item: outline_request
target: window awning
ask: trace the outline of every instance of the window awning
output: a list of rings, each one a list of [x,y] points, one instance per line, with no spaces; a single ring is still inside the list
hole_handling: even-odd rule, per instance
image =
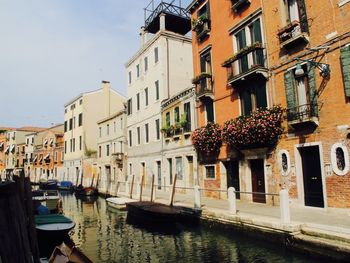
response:
[[[50,153],[46,155],[45,155],[44,159],[46,159],[50,158]]]
[[[35,156],[33,160],[34,163],[37,159],[37,156]]]
[[[7,146],[5,150],[5,153],[9,153],[9,146]]]
[[[0,148],[2,148],[4,144],[2,141],[0,144]]]
[[[48,141],[46,138],[43,143],[44,146],[47,145]]]
[[[52,137],[49,142],[50,146],[52,146],[54,141]]]
[[[43,158],[42,154],[39,159],[39,162],[41,162]]]

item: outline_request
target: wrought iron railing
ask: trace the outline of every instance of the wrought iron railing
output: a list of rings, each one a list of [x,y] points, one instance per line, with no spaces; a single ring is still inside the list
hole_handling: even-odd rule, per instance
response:
[[[196,89],[195,87],[197,97],[199,97],[206,94],[213,94],[213,92],[212,77],[209,75],[203,75],[203,78],[199,79],[196,83],[193,83],[196,85]]]
[[[298,106],[293,108],[287,109],[287,120],[291,122],[292,121],[300,121],[307,120],[313,117],[319,118],[318,117],[318,107],[316,103],[312,103],[310,104],[306,104]]]
[[[255,69],[265,67],[265,59],[264,52],[262,44],[261,46],[257,46],[253,49],[248,49],[246,53],[241,54],[241,55],[234,58],[228,62],[224,63],[224,66],[227,67],[227,78],[229,82],[237,76],[244,74]]]

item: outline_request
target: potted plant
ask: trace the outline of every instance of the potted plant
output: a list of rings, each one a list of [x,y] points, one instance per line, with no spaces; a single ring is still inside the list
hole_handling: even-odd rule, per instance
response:
[[[203,157],[209,158],[212,157],[216,157],[220,150],[220,148],[222,144],[222,131],[221,127],[217,124],[210,122],[205,125],[205,126],[195,129],[192,133],[192,143],[197,152]]]
[[[245,116],[241,116],[237,118],[226,121],[223,127],[223,140],[231,147],[239,149],[250,149],[254,148],[270,147],[276,144],[283,131],[282,120],[283,108],[279,106],[274,106],[268,109],[261,108],[251,113],[251,115]]]

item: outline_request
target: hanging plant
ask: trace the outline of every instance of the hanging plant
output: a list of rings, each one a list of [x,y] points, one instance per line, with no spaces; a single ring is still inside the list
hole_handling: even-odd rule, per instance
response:
[[[225,122],[223,129],[223,140],[231,147],[242,149],[249,148],[270,147],[277,143],[278,140],[283,131],[282,125],[282,120],[283,108],[279,106],[275,106],[269,109],[265,109],[261,108],[253,112],[248,116],[242,116]]]
[[[213,123],[209,122],[205,126],[195,129],[192,133],[192,143],[197,152],[206,155],[214,154],[218,153],[222,144],[222,130],[218,124]]]

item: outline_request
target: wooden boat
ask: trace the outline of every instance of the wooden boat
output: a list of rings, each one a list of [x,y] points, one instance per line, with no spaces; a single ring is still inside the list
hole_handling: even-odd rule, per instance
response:
[[[75,194],[78,195],[89,196],[93,196],[98,194],[98,192],[97,188],[91,187],[84,187],[80,185],[81,186],[76,187],[75,190]]]
[[[62,181],[58,183],[58,189],[62,191],[73,191],[73,183],[70,181]]]
[[[129,198],[123,197],[109,197],[111,198],[107,198],[106,201],[109,207],[121,210],[126,210],[126,203],[133,202],[135,202],[135,200]]]
[[[171,206],[159,203],[152,202],[146,201],[142,201],[138,202],[134,202],[126,203],[126,207],[128,212],[128,216],[131,216],[140,220],[147,221],[151,223],[164,223],[166,224],[179,222],[186,223],[190,223],[198,222],[201,210],[197,210],[189,208],[176,206]]]
[[[58,188],[58,181],[54,179],[51,179],[47,180],[43,179],[41,180],[40,180],[39,184],[39,188],[43,190],[57,190]]]
[[[59,194],[57,190],[34,190],[36,191],[32,191],[32,199],[34,203],[37,202],[44,203],[47,208],[48,208],[50,212],[57,212],[58,205],[57,207],[57,205],[60,199],[60,198]]]
[[[63,242],[60,246],[56,246],[48,262],[53,263],[71,262],[78,263],[92,263],[92,261],[77,248],[74,246],[71,247],[67,245]]]
[[[75,227],[75,223],[69,218],[61,214],[47,214],[45,215],[35,215],[35,220],[36,228],[39,233],[47,234],[64,235],[68,234],[69,231]]]

